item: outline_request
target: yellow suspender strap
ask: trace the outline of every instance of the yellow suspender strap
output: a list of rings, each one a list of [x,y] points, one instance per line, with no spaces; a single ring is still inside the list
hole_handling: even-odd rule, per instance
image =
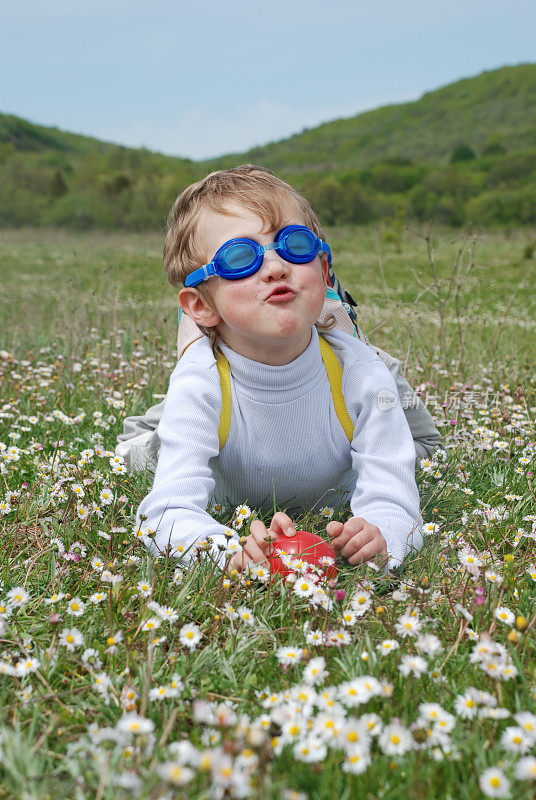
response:
[[[324,337],[319,336],[320,351],[325,366],[329,381],[336,414],[350,443],[353,437],[354,427],[347,410],[342,391],[342,369],[335,353]],[[230,427],[231,417],[231,388],[229,364],[225,356],[219,351],[216,360],[222,392],[222,407],[218,432],[220,451],[227,440]]]
[[[230,372],[228,360],[220,350],[216,357],[216,361],[219,374],[222,394],[222,408],[220,416],[220,421],[218,430],[219,446],[221,451],[227,439],[230,427],[231,415],[231,389]]]
[[[353,438],[354,426],[347,411],[342,390],[342,369],[337,357],[329,344],[323,336],[319,336],[319,342],[321,354],[326,370],[330,384],[333,401],[337,417],[350,443]]]

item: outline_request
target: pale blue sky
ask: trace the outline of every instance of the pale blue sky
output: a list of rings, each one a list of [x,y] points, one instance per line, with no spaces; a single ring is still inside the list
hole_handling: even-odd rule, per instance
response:
[[[349,116],[384,104],[419,98],[422,93],[459,79],[507,64],[536,61],[536,0],[375,0],[271,0],[267,2],[228,0],[30,0],[14,5],[11,0],[0,0],[0,111],[16,114],[36,122],[117,142],[197,159],[243,150],[341,116]]]

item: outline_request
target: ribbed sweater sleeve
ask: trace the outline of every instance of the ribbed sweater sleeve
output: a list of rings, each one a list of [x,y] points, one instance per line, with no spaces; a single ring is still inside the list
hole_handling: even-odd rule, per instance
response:
[[[222,401],[219,377],[215,360],[210,350],[191,347],[192,353],[185,354],[172,374],[158,431],[161,447],[152,490],[142,501],[137,511],[138,524],[155,532],[154,539],[144,537],[145,544],[156,554],[161,553],[170,545],[172,555],[180,555],[202,540],[211,537],[216,558],[222,558],[217,544],[226,544],[225,527],[212,518],[206,509],[214,489],[214,480],[209,460],[219,453],[218,430]]]
[[[350,503],[353,516],[362,517],[379,528],[386,541],[390,567],[399,565],[412,549],[418,550],[422,545],[421,519],[419,509],[419,495],[414,476],[414,446],[412,436],[399,401],[396,384],[388,369],[380,360],[367,355],[367,363],[356,363],[344,373],[343,391],[351,417],[355,420],[354,434],[351,446],[352,467],[358,478]]]

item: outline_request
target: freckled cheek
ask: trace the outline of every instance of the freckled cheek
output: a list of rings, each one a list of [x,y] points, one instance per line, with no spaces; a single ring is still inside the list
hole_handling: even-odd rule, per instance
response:
[[[236,321],[251,320],[251,303],[252,297],[251,292],[244,292],[241,286],[234,289],[231,286],[226,292],[224,297],[218,305],[220,313],[225,317],[231,317]]]
[[[319,307],[319,314],[323,306],[325,300],[326,294],[325,290],[323,286],[319,286],[317,291],[315,293],[314,300],[315,304]]]

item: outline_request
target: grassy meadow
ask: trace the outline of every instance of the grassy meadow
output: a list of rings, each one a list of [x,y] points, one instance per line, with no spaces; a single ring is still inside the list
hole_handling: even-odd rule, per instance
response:
[[[387,576],[370,565],[339,564],[338,584],[316,586],[300,577],[294,584],[223,575],[202,551],[194,564],[150,558],[135,533],[135,509],[150,485],[151,475],[129,474],[112,453],[124,416],[139,413],[163,396],[174,361],[177,292],[167,285],[161,266],[162,234],[79,233],[17,229],[0,231],[1,304],[0,313],[0,798],[111,800],[126,798],[283,798],[287,800],[512,797],[530,800],[536,787],[536,503],[535,488],[536,229],[466,233],[450,229],[402,226],[397,219],[365,227],[341,226],[327,230],[337,276],[358,302],[358,320],[372,342],[400,358],[442,431],[448,455],[422,462],[418,472],[426,539],[423,550]],[[346,509],[325,509],[323,514],[295,520],[296,526],[324,534],[328,518],[346,520]],[[218,520],[246,534],[252,517],[241,508],[213,510]]]

